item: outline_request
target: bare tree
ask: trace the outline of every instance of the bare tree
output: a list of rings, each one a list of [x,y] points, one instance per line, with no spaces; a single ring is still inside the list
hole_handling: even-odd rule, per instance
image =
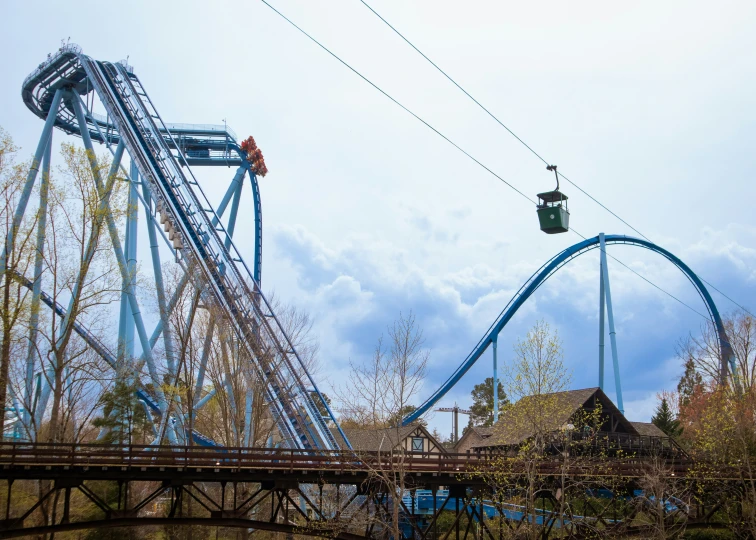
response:
[[[733,351],[736,371],[734,375],[739,383],[746,391],[756,386],[756,320],[747,312],[740,310],[723,317],[725,332]],[[719,335],[716,329],[712,324],[707,322],[702,324],[698,334],[691,333],[685,338],[679,341],[677,347],[677,354],[683,364],[692,362],[697,372],[707,380],[718,380],[721,362],[721,356]]]
[[[5,272],[0,277],[0,402],[5,407],[10,372],[13,360],[22,355],[28,331],[28,321],[31,317],[30,292],[22,283],[18,276],[25,276],[29,267],[33,265],[33,233],[37,215],[27,216],[19,223],[14,222],[14,212],[21,198],[29,163],[16,163],[18,149],[9,135],[0,127],[0,227],[4,240],[2,248],[5,253]],[[5,412],[0,417],[0,437],[5,433]],[[13,238],[13,242],[9,242],[8,238]]]
[[[342,405],[363,428],[383,428],[376,455],[365,456],[364,461],[370,469],[370,475],[375,485],[382,485],[382,492],[374,494],[372,511],[366,519],[372,520],[388,536],[401,539],[400,515],[408,510],[403,507],[402,498],[408,490],[417,489],[408,471],[409,449],[403,444],[401,423],[390,421],[408,408],[419,393],[425,376],[431,351],[426,349],[422,331],[418,326],[415,316],[411,311],[407,316],[400,313],[398,319],[387,329],[388,347],[384,347],[384,338],[380,337],[371,359],[364,366],[351,362],[351,371],[347,386],[338,390],[338,397]]]
[[[118,220],[125,212],[122,186],[118,183],[116,175],[108,175],[109,161],[64,143],[61,152],[65,166],[58,169],[62,181],[50,185],[47,244],[45,252],[45,270],[50,291],[54,301],[68,305],[66,316],[60,317],[53,313],[49,320],[48,330],[42,333],[46,353],[42,371],[52,392],[52,398],[48,437],[50,441],[60,441],[66,428],[61,416],[61,408],[66,397],[67,377],[83,362],[88,348],[82,340],[76,338],[74,322],[96,322],[93,312],[97,307],[106,306],[118,300],[122,289],[121,273],[111,245],[106,238],[106,221],[108,216]]]

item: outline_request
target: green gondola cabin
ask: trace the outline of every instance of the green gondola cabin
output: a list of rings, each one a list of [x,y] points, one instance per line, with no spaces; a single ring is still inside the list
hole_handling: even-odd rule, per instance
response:
[[[541,193],[537,195],[539,202],[537,209],[541,230],[548,234],[563,233],[569,231],[569,212],[567,206],[567,201],[568,197],[557,189],[553,191]]]

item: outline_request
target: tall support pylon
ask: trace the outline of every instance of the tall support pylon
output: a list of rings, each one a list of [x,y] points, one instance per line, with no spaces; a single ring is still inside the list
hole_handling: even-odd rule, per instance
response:
[[[607,262],[605,237],[604,233],[599,233],[600,260],[601,259],[600,265],[604,296],[609,328],[609,333],[613,364],[615,379],[615,386],[618,409],[624,414],[624,409],[620,376],[618,355],[612,301]],[[599,367],[601,380],[603,377],[603,338],[600,341],[600,362]],[[600,326],[603,326],[603,318],[602,316]],[[603,331],[600,336],[603,337]]]
[[[49,146],[56,115],[63,97],[63,89],[60,88],[55,91],[50,107],[50,112],[47,118],[34,155],[20,199],[13,216],[12,221],[11,228],[6,237],[2,252],[0,255],[0,278],[5,278],[5,274],[7,261],[7,254],[15,248],[15,236],[20,225],[30,198],[44,154]]]
[[[136,185],[138,181],[138,171],[133,161],[130,166],[125,231],[125,254],[129,281],[133,282],[136,278],[137,248],[137,230],[138,215]],[[133,360],[135,348],[134,343],[134,333],[135,325],[129,309],[129,301],[126,293],[127,283],[124,283],[121,298],[119,328],[119,360],[129,362]]]
[[[40,185],[38,214],[32,296],[26,364],[26,371],[24,385],[23,415],[21,417],[27,435],[31,436],[32,431],[31,416],[34,374],[38,355],[37,346],[37,338],[40,310],[40,298],[42,290],[42,275],[46,235],[48,198],[50,178],[50,169],[52,142],[53,138],[51,133],[48,139],[43,161],[42,178]]]
[[[494,412],[493,410],[494,423],[498,422],[499,413],[498,376],[497,356],[498,340],[498,334],[495,334],[492,340],[493,360],[493,402]]]
[[[605,285],[603,273],[603,257],[600,257],[599,280],[600,284],[599,289],[599,297],[600,302],[599,309],[599,355],[598,372],[599,388],[604,391],[605,373],[605,320],[606,316],[605,311],[606,300]]]

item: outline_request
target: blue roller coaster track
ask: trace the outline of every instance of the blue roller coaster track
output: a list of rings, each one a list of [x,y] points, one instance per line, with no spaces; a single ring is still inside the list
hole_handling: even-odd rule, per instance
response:
[[[133,368],[146,364],[152,385],[150,393],[144,388],[137,393],[147,407],[162,417],[158,440],[166,431],[171,442],[183,441],[188,434],[172,433],[169,406],[161,388],[161,374],[151,351],[161,334],[165,339],[167,373],[177,376],[166,316],[175,308],[176,297],[188,283],[195,288],[199,299],[216,308],[250,362],[242,374],[247,379],[263,382],[264,400],[285,444],[294,448],[333,450],[350,446],[327,403],[260,288],[262,244],[261,204],[257,178],[231,130],[218,126],[164,123],[134,70],[124,62],[115,63],[96,61],[82,53],[76,45],[65,45],[27,77],[22,86],[22,98],[27,107],[46,123],[5,245],[13,248],[14,236],[25,211],[41,164],[48,169],[53,126],[82,138],[90,160],[107,211],[109,189],[97,171],[93,141],[107,145],[114,157],[108,182],[115,176],[125,151],[131,160],[129,204],[141,202],[146,214],[161,319],[150,338],[147,333],[130,273],[136,256],[136,221],[127,216],[125,252],[110,213],[105,220],[124,282],[119,337],[139,340],[142,358]],[[247,266],[233,239],[244,173],[249,173],[254,198],[255,236],[253,271]],[[190,166],[239,166],[236,176],[216,211],[206,197]],[[68,318],[70,311],[55,303],[38,286],[40,276],[36,270],[33,281],[17,276],[33,293],[33,301],[46,303],[112,366],[117,358],[84,327]],[[185,273],[171,301],[165,295],[156,232],[158,220],[170,234],[164,240]],[[197,383],[198,395],[201,391],[208,352],[204,352]],[[97,96],[107,115],[96,115],[88,102]],[[25,401],[30,403],[33,370],[28,364]],[[246,430],[250,429],[252,398],[246,395]],[[228,227],[220,219],[230,202],[232,211]],[[43,413],[50,384],[42,393],[40,410],[30,414]],[[6,272],[6,250],[0,259],[0,275]],[[190,436],[200,442],[213,443],[196,432]],[[329,420],[338,428],[335,435],[328,427]],[[208,339],[220,322],[213,321]],[[226,373],[226,385],[230,388],[231,372]],[[41,226],[38,235],[43,241],[45,232]],[[218,389],[212,390],[195,408]],[[241,440],[249,441],[249,431]]]
[[[559,269],[580,255],[600,247],[600,238],[597,236],[578,243],[562,251],[548,261],[528,279],[512,298],[472,351],[441,387],[437,390],[419,407],[403,419],[403,426],[416,420],[428,411],[454,387],[491,345],[495,343],[499,334],[529,297]],[[606,235],[605,240],[606,244],[617,244],[641,247],[663,256],[683,272],[696,289],[704,302],[719,339],[720,355],[720,382],[725,381],[729,373],[735,373],[735,365],[732,348],[728,340],[721,317],[711,296],[699,277],[684,263],[677,257],[668,251],[649,241],[632,237],[619,235]]]

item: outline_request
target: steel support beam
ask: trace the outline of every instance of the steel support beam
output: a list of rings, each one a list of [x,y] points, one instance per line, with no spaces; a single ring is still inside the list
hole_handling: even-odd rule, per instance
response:
[[[162,315],[163,311],[169,316],[173,311],[190,277],[187,272],[181,279],[171,299],[166,305],[164,311],[161,307],[161,319],[157,324],[150,338],[150,348],[154,347],[165,327]],[[213,218],[212,225],[218,225],[218,218],[222,217],[235,192],[238,188],[238,184],[243,181],[245,169],[241,166],[237,171],[222,200],[216,213],[217,218]],[[147,219],[148,223],[154,223],[154,217],[150,214]],[[150,235],[151,248],[154,243],[157,251],[157,240],[153,241]],[[143,182],[143,190],[149,191],[149,188]],[[171,345],[171,350],[175,352],[175,347]],[[146,194],[144,196],[145,201],[149,200]],[[162,273],[159,281],[162,281]]]
[[[138,171],[133,161],[130,166],[125,231],[125,255],[127,263],[127,269],[129,276],[129,283],[133,283],[136,272],[137,221],[138,220],[137,205],[136,183],[138,179]],[[124,282],[121,294],[121,304],[119,324],[118,348],[119,352],[118,356],[119,360],[126,360],[132,363],[134,356],[134,321],[129,311],[129,302],[127,293],[128,283]]]
[[[12,252],[15,246],[15,237],[26,209],[36,178],[44,154],[48,146],[55,120],[63,95],[63,90],[59,89],[55,92],[42,133],[40,137],[24,187],[13,217],[10,231],[6,237],[2,253],[0,256],[0,279],[4,277],[6,267],[8,251]]]
[[[499,414],[499,406],[498,383],[497,355],[498,341],[498,334],[494,335],[492,340],[493,360],[493,404],[494,412],[493,410],[494,423],[498,422]]]
[[[235,228],[240,199],[244,184],[243,179],[245,171],[241,166],[238,171],[241,171],[241,176],[237,182],[238,173],[234,180],[237,184],[234,194],[232,204],[227,230],[227,237],[224,244],[226,249],[230,249],[231,243]]]
[[[162,382],[156,368],[141,314],[133,283],[129,283],[127,289],[128,298],[137,332],[150,375],[162,409],[165,405],[165,399],[161,388]],[[112,214],[106,213],[106,221],[118,264],[124,281],[128,281],[127,264]],[[96,182],[102,190],[102,182],[99,175],[96,157],[88,130],[84,128],[81,132],[85,147],[89,152],[89,156]],[[83,110],[78,100],[72,100],[78,121],[81,126],[86,126]]]
[[[243,434],[243,445],[248,447],[251,445],[254,438],[254,431],[252,421],[254,397],[252,388],[250,386],[247,390],[245,400],[245,422]]]
[[[35,255],[31,309],[29,325],[29,340],[26,361],[26,371],[24,389],[24,403],[23,422],[28,432],[31,433],[30,427],[34,372],[38,354],[36,341],[39,323],[40,299],[42,288],[42,274],[44,258],[44,250],[46,238],[46,230],[50,167],[52,142],[52,132],[48,138],[47,147],[44,154],[42,178],[40,188]]]
[[[599,387],[604,391],[605,369],[605,348],[604,343],[605,335],[605,331],[604,327],[605,323],[605,305],[606,301],[605,286],[603,274],[603,257],[600,257],[600,286],[599,290],[600,296],[599,323],[599,369],[598,373],[599,383]]]
[[[194,391],[194,403],[192,409],[192,416],[200,407],[200,397],[204,383],[207,364],[212,344],[212,341],[215,330],[216,322],[214,317],[211,317],[209,329],[203,344],[203,348]]]
[[[236,172],[216,212],[217,217],[212,218],[212,225],[215,226],[219,224],[219,218],[221,218],[232,198],[238,189],[238,184],[243,182],[243,179],[245,171],[245,167],[239,167]]]
[[[203,408],[217,393],[217,389],[213,388],[201,399],[197,402],[194,408],[195,412]]]
[[[139,174],[135,164],[132,162],[130,166],[129,189],[126,227],[128,228],[128,242],[126,247],[127,251],[126,257],[130,283],[134,288],[136,279],[137,252],[138,238],[138,208],[137,183],[139,178]],[[134,357],[134,350],[135,346],[134,339],[135,327],[133,319],[127,319],[127,323],[125,328],[126,348],[126,356],[131,362]]]
[[[234,393],[233,383],[233,379],[230,371],[228,349],[231,345],[230,340],[224,336],[221,335],[221,351],[222,361],[225,372],[225,384],[227,396],[233,419],[232,423],[237,440],[237,444],[239,444],[239,432],[237,422],[238,418],[236,401],[236,397]]]
[[[175,348],[169,321],[169,317],[189,278],[189,274],[185,273],[177,287],[177,295],[170,306],[166,304],[165,290],[162,273],[162,269],[155,220],[150,208],[145,207],[146,221],[150,245],[151,256],[157,296],[160,319],[159,325],[162,330],[167,364],[172,373],[175,369]],[[143,197],[146,202],[152,200],[147,182],[142,182]],[[150,338],[150,347],[154,346],[154,341]]]
[[[606,252],[606,246],[604,233],[600,233],[599,236],[602,273],[604,284],[607,314],[608,318],[610,342],[613,362],[618,409],[624,414],[624,410],[621,385],[617,347],[610,285],[608,271]]]
[[[123,153],[124,147],[120,144],[109,171],[107,182],[104,186],[100,177],[95,155],[89,139],[88,131],[84,130],[86,135],[85,148],[89,140],[88,153],[90,163],[100,197],[97,209],[98,215],[104,214],[112,223],[112,217],[107,211],[109,200]],[[34,414],[36,426],[40,425],[51,390],[50,382],[54,375],[54,368],[50,368],[45,373],[45,379],[42,384],[42,388],[39,401],[36,408],[31,412]],[[74,299],[78,296],[78,288],[83,278],[79,277],[72,292],[68,308],[64,316],[60,327],[58,340],[64,335],[68,326],[74,324],[76,316],[72,317]],[[96,235],[100,233],[96,231],[97,227],[93,227],[86,245],[82,266],[89,266],[94,255],[97,240]],[[70,100],[71,104],[77,112],[78,117],[81,109],[77,101]],[[83,114],[80,119],[83,120]]]

